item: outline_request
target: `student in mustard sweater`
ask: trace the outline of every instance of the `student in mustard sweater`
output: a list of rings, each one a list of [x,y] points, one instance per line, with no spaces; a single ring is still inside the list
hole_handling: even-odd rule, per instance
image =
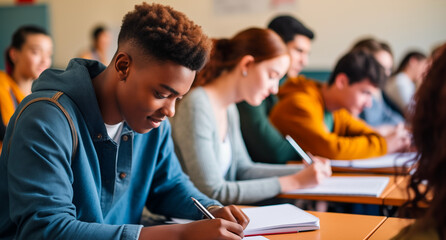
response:
[[[414,224],[407,227],[401,231],[393,240],[411,240],[424,239],[435,240],[446,239],[446,212],[443,207],[446,201],[446,188],[443,186],[446,181],[445,169],[446,163],[446,155],[443,146],[446,141],[446,112],[443,104],[446,102],[446,43],[439,51],[440,56],[434,59],[432,65],[415,96],[415,109],[412,121],[414,141],[414,145],[419,150],[417,169],[411,176],[407,188],[415,194],[410,194],[413,198],[408,201],[406,206],[416,214],[422,213],[421,216],[416,216],[417,220]],[[419,204],[427,203],[429,207],[420,211]]]
[[[6,72],[0,72],[0,151],[2,143],[7,125],[17,106],[23,99],[26,96],[31,93],[31,86],[33,82],[45,69],[49,68],[51,64],[52,48],[52,40],[46,31],[40,27],[29,25],[21,27],[14,32],[11,43],[5,53],[6,61]]]
[[[384,71],[377,61],[372,56],[362,52],[352,52],[342,57],[337,64],[331,76],[328,84],[322,84],[300,78],[289,79],[279,90],[279,102],[272,111],[270,117],[271,121],[282,133],[291,135],[301,146],[305,150],[320,156],[332,159],[357,159],[383,155],[387,153],[399,151],[408,146],[410,142],[408,134],[404,129],[398,129],[384,137],[374,131],[362,121],[352,116],[361,112],[365,107],[370,106],[373,92],[377,91],[378,87],[385,79]]]

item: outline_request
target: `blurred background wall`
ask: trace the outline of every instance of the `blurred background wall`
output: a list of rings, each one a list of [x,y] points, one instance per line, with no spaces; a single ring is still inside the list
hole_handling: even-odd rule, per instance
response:
[[[332,68],[336,60],[357,40],[362,37],[371,36],[387,41],[394,51],[396,63],[398,63],[405,52],[410,49],[417,49],[427,53],[435,46],[440,43],[446,41],[446,0],[440,0],[327,0],[162,0],[146,2],[156,2],[169,5],[178,10],[183,12],[198,24],[202,26],[205,32],[212,37],[230,37],[238,31],[251,26],[264,27],[276,14],[290,14],[298,18],[317,33],[307,70],[328,70]],[[130,0],[33,0],[34,4],[45,4],[48,8],[49,30],[54,40],[54,57],[53,67],[64,68],[70,59],[89,46],[90,42],[90,33],[93,27],[99,23],[107,25],[112,30],[114,46],[110,51],[110,55],[116,50],[116,40],[123,15],[142,1]],[[10,6],[15,4],[15,0],[0,0],[0,6]],[[1,25],[9,22],[0,22]]]

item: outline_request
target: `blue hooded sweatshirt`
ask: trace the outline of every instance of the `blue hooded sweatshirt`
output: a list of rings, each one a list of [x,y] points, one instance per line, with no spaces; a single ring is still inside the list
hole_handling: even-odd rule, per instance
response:
[[[0,159],[0,238],[33,239],[137,239],[142,226],[139,224],[144,205],[152,212],[175,217],[197,219],[203,217],[190,200],[191,195],[206,206],[221,205],[199,192],[182,171],[174,152],[170,133],[171,129],[168,121],[164,121],[161,126],[145,134],[137,134],[124,123],[119,146],[108,136],[91,80],[105,70],[105,66],[95,61],[72,59],[66,70],[46,70],[33,85],[33,93],[22,101],[11,120],[5,135],[3,150]],[[16,116],[26,103],[38,97],[51,97],[59,91],[64,92],[58,101],[67,111],[74,123],[78,139],[78,146],[73,152],[73,139],[68,121],[59,107],[48,101],[40,101],[33,103],[26,108],[16,123]]]

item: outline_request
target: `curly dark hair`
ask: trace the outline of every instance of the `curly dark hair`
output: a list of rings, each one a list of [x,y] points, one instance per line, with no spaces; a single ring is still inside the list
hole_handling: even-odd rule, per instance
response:
[[[415,96],[416,105],[412,120],[414,143],[418,151],[418,162],[416,171],[410,178],[408,189],[415,193],[414,197],[407,202],[404,206],[410,206],[414,213],[419,212],[420,205],[428,203],[429,207],[427,211],[424,215],[424,219],[422,227],[435,227],[442,238],[446,237],[446,213],[444,210],[444,205],[446,201],[446,148],[442,147],[446,140],[446,110],[444,106],[446,99],[446,44],[442,47],[438,58],[435,59],[419,90]],[[433,199],[428,198],[428,194],[433,194]]]
[[[125,15],[122,24],[118,39],[118,46],[126,42],[132,42],[142,49],[144,53],[154,57],[162,61],[172,61],[193,70],[200,70],[207,61],[211,47],[211,42],[207,36],[203,33],[201,27],[197,25],[186,17],[183,13],[176,11],[169,6],[154,3],[152,4],[143,3],[140,5],[135,5],[135,9]]]

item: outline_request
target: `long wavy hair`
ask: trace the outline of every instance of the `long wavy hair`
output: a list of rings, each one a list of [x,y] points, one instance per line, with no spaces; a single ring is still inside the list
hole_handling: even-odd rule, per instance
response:
[[[416,104],[412,119],[414,143],[418,151],[417,157],[418,161],[416,170],[410,178],[408,186],[408,191],[413,191],[414,197],[407,201],[405,206],[410,207],[413,213],[417,213],[424,212],[422,216],[414,215],[422,219],[420,227],[425,229],[427,227],[435,227],[442,238],[446,238],[446,212],[444,208],[446,201],[446,148],[442,145],[446,143],[446,110],[445,106],[446,100],[446,43],[442,48],[439,57],[435,59],[415,97]],[[420,210],[422,204],[428,204],[428,208],[425,212]],[[433,198],[428,198],[432,194]]]

